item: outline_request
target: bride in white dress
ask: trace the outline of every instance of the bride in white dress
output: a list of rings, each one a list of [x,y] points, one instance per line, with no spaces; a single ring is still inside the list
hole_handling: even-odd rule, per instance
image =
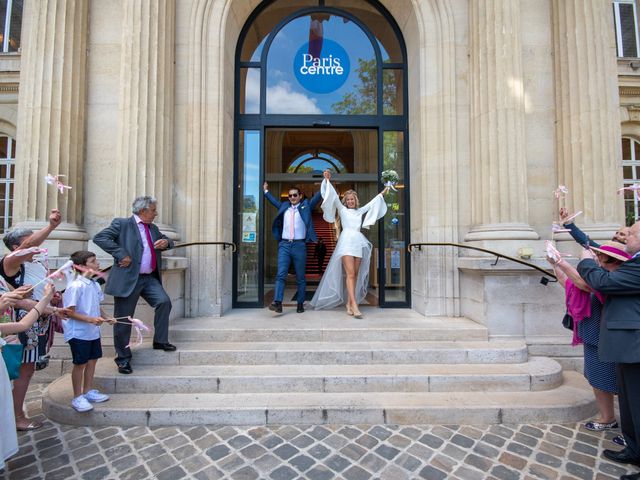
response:
[[[347,314],[362,318],[358,306],[366,297],[372,246],[359,229],[368,228],[385,215],[387,208],[383,196],[389,188],[386,188],[367,204],[360,208],[357,192],[350,190],[345,193],[341,202],[337,193],[330,182],[331,175],[330,171],[325,171],[321,187],[323,218],[330,223],[336,222],[336,212],[339,217],[342,230],[335,249],[310,304],[316,309],[329,309],[346,303]]]

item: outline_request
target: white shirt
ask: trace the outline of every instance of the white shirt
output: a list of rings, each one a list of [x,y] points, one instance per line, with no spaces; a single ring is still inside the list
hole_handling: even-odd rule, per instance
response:
[[[63,294],[63,304],[65,308],[70,307],[75,307],[76,312],[87,316],[96,317],[100,317],[100,303],[104,299],[104,295],[96,281],[78,275],[74,281],[69,285]],[[64,332],[64,339],[67,343],[72,338],[83,340],[94,340],[100,338],[100,327],[96,325],[80,320],[70,318],[62,321]]]
[[[134,214],[133,215],[136,222],[141,238],[143,249],[141,260],[139,273],[144,274],[149,274],[153,272],[151,266],[151,248],[153,248],[153,245],[149,245],[147,238],[146,231],[144,223],[140,217]]]
[[[302,240],[306,239],[306,227],[299,212],[300,203],[295,206],[290,206],[284,213],[284,217],[282,237],[285,240]],[[290,236],[290,228],[293,215],[294,229],[294,235],[292,239]]]

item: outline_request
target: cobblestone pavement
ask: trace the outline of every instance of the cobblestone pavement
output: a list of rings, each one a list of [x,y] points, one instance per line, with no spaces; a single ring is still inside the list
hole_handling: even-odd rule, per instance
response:
[[[606,461],[600,454],[604,448],[619,449],[610,440],[617,432],[593,433],[581,428],[580,424],[550,425],[437,426],[347,425],[256,427],[218,427],[212,426],[151,428],[141,427],[107,427],[93,428],[64,426],[47,420],[41,414],[41,397],[45,384],[31,387],[27,400],[28,413],[46,422],[41,430],[19,434],[20,450],[8,463],[7,468],[0,478],[17,479],[110,479],[127,480],[151,478],[173,480],[184,478],[249,480],[258,479],[288,480],[293,479],[425,479],[615,479],[636,470]]]

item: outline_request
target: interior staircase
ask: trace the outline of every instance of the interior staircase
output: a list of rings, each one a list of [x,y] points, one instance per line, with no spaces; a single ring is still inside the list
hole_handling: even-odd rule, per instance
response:
[[[327,265],[335,248],[336,242],[332,224],[325,222],[320,212],[312,212],[312,218],[314,229],[318,238],[322,237],[327,248],[327,252],[323,264],[323,272]],[[306,276],[320,276],[322,272],[319,271],[317,259],[315,253],[315,249],[316,243],[311,243],[307,243]]]
[[[524,340],[489,340],[486,328],[466,318],[425,317],[409,309],[363,308],[364,319],[353,319],[340,310],[295,313],[289,309],[279,316],[257,309],[234,310],[220,318],[178,319],[172,323],[170,340],[178,346],[178,352],[153,351],[148,340],[134,351],[132,375],[117,374],[109,336],[103,337],[105,357],[98,362],[94,385],[111,396],[110,401],[95,405],[94,411],[80,414],[71,409],[72,390],[70,376],[66,374],[49,385],[43,398],[43,412],[57,422],[76,425],[224,425],[301,424],[459,424],[576,422],[594,413],[593,393],[579,373],[563,372],[559,364],[550,358],[529,356]],[[57,343],[52,354],[63,361],[63,371],[71,370],[68,347]]]

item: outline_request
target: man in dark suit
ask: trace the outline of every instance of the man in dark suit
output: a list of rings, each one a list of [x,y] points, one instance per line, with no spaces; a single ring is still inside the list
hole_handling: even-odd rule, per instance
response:
[[[160,269],[162,264],[161,251],[173,247],[172,241],[162,233],[153,222],[157,214],[157,200],[147,195],[135,199],[132,205],[133,216],[126,218],[115,218],[109,226],[94,236],[94,243],[114,257],[115,261],[109,275],[104,292],[114,297],[114,317],[133,316],[137,302],[140,296],[155,309],[153,348],[168,351],[175,351],[176,347],[168,342],[168,329],[169,315],[172,307],[171,300],[162,286]],[[131,332],[131,324],[117,322],[114,326],[114,344],[116,351],[115,361],[121,374],[132,373],[131,360],[132,356],[131,349],[127,346],[130,342]]]
[[[604,450],[604,456],[613,461],[640,466],[640,222],[636,222],[631,228],[627,238],[627,251],[633,258],[625,262],[615,271],[610,272],[598,266],[593,259],[585,258],[578,264],[578,272],[591,288],[606,296],[600,332],[598,349],[600,360],[617,363],[620,419],[622,433],[626,442],[626,447],[621,451]],[[621,476],[626,480],[640,480],[640,473]]]
[[[288,201],[281,202],[268,192],[268,182],[264,182],[263,187],[265,196],[278,210],[272,226],[272,232],[275,239],[279,242],[278,249],[278,269],[275,284],[274,302],[268,308],[277,313],[282,313],[282,304],[285,282],[291,262],[293,262],[296,274],[297,288],[297,313],[304,313],[303,304],[305,300],[306,281],[305,276],[307,242],[315,242],[317,238],[314,229],[312,219],[312,210],[321,198],[320,191],[316,193],[310,201],[302,200],[301,191],[296,187],[290,189],[288,193]]]

